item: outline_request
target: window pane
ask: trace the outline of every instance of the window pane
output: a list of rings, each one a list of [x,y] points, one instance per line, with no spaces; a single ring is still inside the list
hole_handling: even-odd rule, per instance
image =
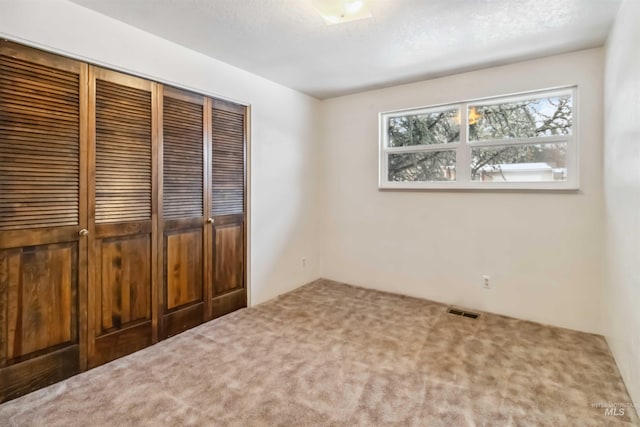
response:
[[[473,181],[506,182],[536,182],[567,181],[566,150],[567,152],[567,143],[554,143],[552,144],[539,144],[493,147],[472,149],[471,170]]]
[[[444,144],[447,143],[458,142],[460,134],[460,118],[459,109],[453,109],[448,111],[393,117],[388,118],[388,141],[389,147],[403,147],[419,145]]]
[[[534,99],[517,102],[476,106],[470,105],[468,110],[469,132],[469,141],[497,140],[502,139],[525,138],[561,135],[570,135],[572,131],[572,95],[564,95]]]
[[[428,151],[430,152],[390,154],[388,158],[388,180],[398,182],[422,182],[445,181],[455,181],[456,177],[456,155],[455,151]]]

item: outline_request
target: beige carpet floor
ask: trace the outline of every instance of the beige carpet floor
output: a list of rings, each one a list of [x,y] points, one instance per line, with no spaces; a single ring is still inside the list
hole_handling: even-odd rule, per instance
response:
[[[440,304],[319,280],[267,303],[215,320],[134,354],[0,406],[0,425],[5,426],[374,426],[622,426],[639,425],[634,410],[625,406],[624,415],[606,415],[602,404],[626,404],[631,402],[603,337],[487,314],[475,320],[453,316]]]

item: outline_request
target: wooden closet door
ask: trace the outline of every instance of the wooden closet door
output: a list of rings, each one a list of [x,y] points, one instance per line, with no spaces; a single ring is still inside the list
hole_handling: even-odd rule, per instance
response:
[[[84,230],[87,226],[86,171],[86,104],[87,67],[83,64],[0,40],[0,402],[14,398],[68,377],[81,370],[86,342],[83,331],[86,283],[86,239]]]
[[[160,309],[162,316],[160,337],[165,338],[202,323],[205,319],[205,304],[208,289],[204,287],[207,261],[204,256],[205,246],[205,204],[208,199],[209,185],[206,179],[207,140],[208,116],[204,105],[209,103],[204,97],[168,87],[163,87],[161,126],[162,132],[160,154],[162,167],[160,173],[162,208],[159,213],[159,226],[162,231],[159,245],[162,285]]]
[[[212,185],[211,198],[212,236],[208,253],[212,254],[211,291],[211,317],[215,318],[247,306],[247,295],[245,281],[246,250],[245,245],[245,194],[246,182],[245,159],[246,148],[245,127],[245,107],[218,100],[212,100],[212,116],[211,135],[212,147],[211,174]]]
[[[155,298],[157,244],[156,237],[157,192],[155,163],[157,158],[157,86],[153,82],[90,66],[89,93],[90,118],[89,137],[90,158],[95,173],[94,180],[90,180],[89,215],[89,314],[89,366],[93,367],[146,347],[156,341]]]

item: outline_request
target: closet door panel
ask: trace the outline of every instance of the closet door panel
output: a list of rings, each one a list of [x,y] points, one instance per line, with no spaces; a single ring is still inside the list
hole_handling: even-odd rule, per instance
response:
[[[245,107],[213,99],[212,108],[211,140],[212,144],[211,177],[212,186],[211,197],[211,208],[213,219],[212,244],[211,316],[215,318],[246,306],[245,263],[246,258],[245,251],[245,154],[246,150],[245,125]]]
[[[140,235],[125,238],[105,239],[101,243],[99,261],[101,290],[99,310],[101,318],[100,333],[104,334],[121,329],[136,322],[151,320],[151,290],[149,284],[151,280],[151,269],[148,261],[151,256],[151,243],[148,235]]]
[[[204,293],[204,256],[202,222],[200,221],[199,228],[188,228],[173,232],[169,230],[165,230],[165,262],[164,267],[165,299],[162,334],[162,339],[171,336],[198,325],[205,320]]]
[[[83,64],[0,40],[0,402],[19,396],[77,373],[83,365],[82,353],[85,345],[82,311],[86,286],[86,240],[79,231],[87,226],[86,194],[86,134],[82,125],[85,121],[87,67]]]
[[[91,225],[93,229],[90,235],[90,299],[92,317],[90,327],[89,366],[93,367],[146,347],[154,341],[154,291],[156,261],[155,226],[156,199],[154,174],[156,123],[156,87],[155,83],[91,66],[90,93],[93,120],[90,133],[95,174],[90,201]]]
[[[150,234],[140,234],[138,235],[100,239],[101,243],[98,248],[95,268],[100,282],[100,291],[96,296],[96,315],[100,319],[96,322],[99,326],[96,332],[95,351],[90,361],[91,366],[97,366],[152,344],[151,289],[151,265],[149,261],[152,255]]]
[[[214,248],[213,252],[212,311],[214,318],[227,314],[240,308],[246,307],[244,233],[244,221],[242,215],[230,215],[216,218],[213,230],[213,240]]]
[[[51,245],[41,245],[29,248],[3,250],[0,256],[0,270],[3,274],[3,291],[6,286],[6,312],[8,328],[13,332],[8,337],[6,359],[15,359],[63,344],[68,344],[77,341],[76,293],[78,275],[77,270],[78,256],[76,243],[60,243]]]
[[[226,221],[220,220],[218,225],[215,226],[215,243],[216,253],[214,269],[215,274],[214,281],[214,295],[222,295],[228,292],[239,290],[244,288],[244,255],[243,248],[244,236],[242,224],[242,218],[226,217]]]
[[[167,234],[166,266],[167,270],[167,309],[171,310],[184,305],[202,301],[203,293],[203,234],[201,230],[195,230],[171,234]]]
[[[162,324],[161,337],[173,335],[203,322],[205,318],[205,294],[204,279],[206,270],[205,259],[205,204],[207,184],[205,180],[207,118],[204,112],[205,100],[203,96],[194,94],[168,87],[163,87],[161,155],[162,159],[162,208],[160,214],[160,226],[162,230],[161,254],[163,292],[161,298]]]

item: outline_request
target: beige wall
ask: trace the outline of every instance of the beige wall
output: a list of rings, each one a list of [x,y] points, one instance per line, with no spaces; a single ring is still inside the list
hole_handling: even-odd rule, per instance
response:
[[[351,283],[590,332],[604,333],[601,316],[603,237],[603,171],[602,162],[603,48],[577,52],[332,99],[323,102],[321,219],[322,223],[321,274],[326,277]],[[578,108],[579,114],[580,192],[379,191],[377,187],[378,161],[378,112],[574,84],[579,86]],[[493,290],[482,290],[482,274],[490,274]]]
[[[640,405],[640,305],[640,24],[640,2],[636,0],[625,0],[622,5],[606,48],[605,109],[606,136],[605,141],[605,181],[607,254],[606,259],[606,283],[604,299],[606,303],[606,335],[630,394],[636,404]]]
[[[316,249],[316,165],[318,100],[175,44],[65,0],[3,0],[0,9],[0,36],[40,47],[98,64],[181,86],[197,91],[239,101],[252,106],[251,196],[250,291],[252,304],[259,303],[317,278]],[[303,255],[310,258],[306,268],[302,268],[300,259]]]

